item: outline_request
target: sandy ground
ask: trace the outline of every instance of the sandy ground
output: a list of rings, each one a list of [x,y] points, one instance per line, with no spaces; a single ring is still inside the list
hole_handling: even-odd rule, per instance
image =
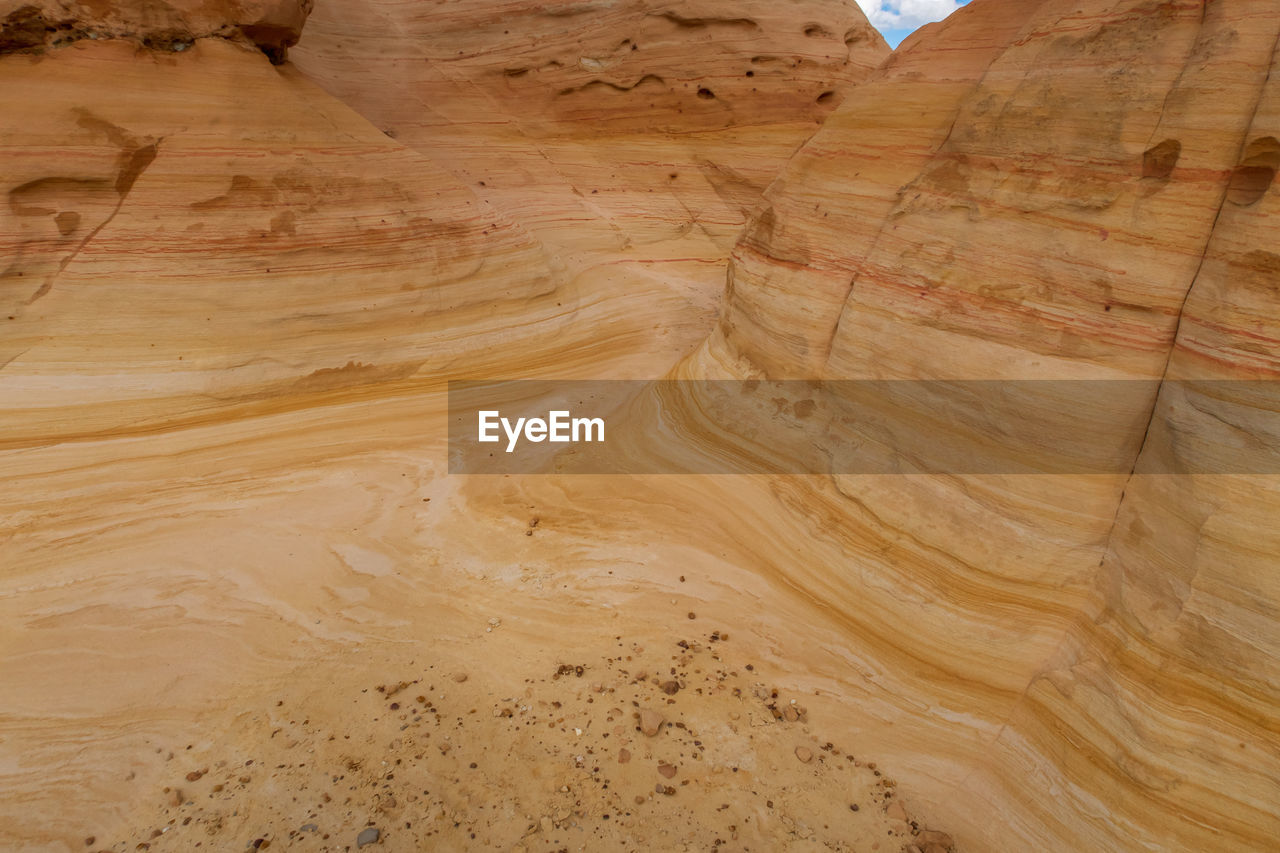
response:
[[[240,849],[354,850],[371,841],[391,850],[760,850],[941,851],[950,843],[903,802],[890,767],[878,766],[876,742],[861,742],[842,713],[848,702],[838,681],[817,674],[845,672],[811,648],[826,633],[820,619],[801,627],[805,607],[733,565],[733,556],[706,542],[702,551],[690,547],[691,532],[675,529],[667,542],[629,524],[605,477],[574,484],[537,479],[404,478],[395,519],[418,518],[414,538],[427,544],[411,564],[395,564],[370,540],[337,547],[341,573],[315,572],[303,586],[319,585],[331,606],[314,612],[315,637],[289,639],[269,668],[255,660],[253,675],[217,668],[203,685],[185,678],[174,692],[203,694],[206,704],[183,716],[139,726],[127,748],[103,749],[93,772],[106,774],[120,817],[71,825],[89,851]],[[638,482],[630,502],[672,492]],[[703,484],[690,477],[688,501],[698,501]],[[208,650],[187,646],[194,670]],[[655,515],[682,514],[680,507],[655,507]]]

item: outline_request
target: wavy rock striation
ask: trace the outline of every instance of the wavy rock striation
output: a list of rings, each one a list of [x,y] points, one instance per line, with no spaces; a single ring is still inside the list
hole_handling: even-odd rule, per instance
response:
[[[561,279],[585,302],[602,302],[621,292],[647,293],[649,304],[663,315],[663,331],[637,347],[685,355],[713,326],[725,259],[767,185],[840,100],[889,53],[854,2],[623,2],[496,3],[465,0],[443,4],[402,4],[359,0],[320,6],[309,21],[306,40],[291,54],[301,71],[402,143],[452,171],[473,191],[529,228],[561,266]]]
[[[0,839],[12,849],[237,848],[333,829],[333,841],[446,846],[639,843],[653,849],[857,844],[868,849],[1258,850],[1280,837],[1275,476],[1155,474],[1274,454],[1276,395],[1212,380],[1278,378],[1280,303],[1274,240],[1280,143],[1276,14],[1267,1],[977,0],[890,55],[852,2],[361,3],[320,3],[289,63],[273,68],[302,25],[306,4],[26,4],[1,6],[0,205],[0,585]],[[1050,433],[1051,450],[1101,441],[1120,474],[668,477],[446,477],[444,378],[662,376],[816,380],[806,413],[838,410],[818,379],[1146,380],[1148,390],[1101,403],[1043,395],[1027,401],[1040,423],[1090,422],[1088,434]],[[703,398],[656,393],[637,402],[661,422],[627,438],[638,461],[675,431],[726,457],[751,444]],[[913,448],[977,422],[972,400],[930,397],[904,425]],[[871,437],[832,420],[813,431],[818,459]]]
[[[977,3],[909,39],[788,164],[734,251],[721,322],[682,374],[824,379],[1180,379],[1093,411],[1093,421],[1135,472],[1129,477],[836,477],[833,490],[788,486],[789,502],[811,518],[811,530],[838,541],[820,568],[772,567],[778,577],[839,612],[850,644],[876,660],[873,695],[901,697],[879,724],[899,746],[918,739],[909,785],[982,849],[1260,849],[1280,828],[1273,792],[1280,782],[1274,630],[1276,541],[1267,520],[1280,506],[1275,477],[1156,473],[1211,468],[1215,459],[1261,460],[1276,447],[1277,394],[1210,381],[1277,378],[1280,306],[1268,236],[1274,231],[1278,19],[1269,3],[1088,3],[1066,10],[1054,3]],[[931,399],[919,429],[966,423],[966,400]],[[1080,400],[1033,400],[1048,421],[1069,419]],[[666,400],[668,409],[698,411],[706,401]],[[727,430],[707,441],[742,443]]]
[[[546,832],[565,824],[562,807],[589,813],[594,833],[625,833],[638,795],[654,808],[654,766],[682,769],[656,797],[669,811],[640,825],[655,847],[741,832],[761,844],[826,823],[853,837],[905,836],[905,812],[885,813],[889,789],[849,752],[838,764],[809,729],[773,727],[772,671],[745,635],[724,659],[706,647],[729,613],[686,592],[671,610],[680,546],[662,546],[660,581],[635,558],[643,545],[593,545],[606,532],[589,516],[574,533],[575,492],[547,500],[553,511],[534,531],[521,483],[469,493],[445,473],[443,379],[465,375],[660,375],[708,334],[732,237],[780,166],[834,105],[821,86],[843,91],[886,51],[870,34],[864,54],[842,41],[852,4],[818,16],[837,36],[796,31],[790,43],[833,58],[802,63],[804,104],[789,107],[785,75],[773,79],[778,115],[749,131],[718,117],[708,146],[624,129],[602,143],[587,119],[546,148],[514,124],[479,132],[528,94],[515,93],[501,109],[464,77],[427,92],[449,121],[402,103],[403,133],[374,110],[390,79],[371,77],[363,116],[237,34],[259,19],[257,6],[144,7],[121,3],[82,23],[52,5],[12,16],[1,67],[0,325],[0,468],[1,617],[0,844],[8,849],[189,849],[287,837],[337,799],[320,823],[352,842],[374,814],[387,844],[467,844],[476,834],[510,847],[526,834],[525,812],[555,800]],[[539,682],[526,701],[556,738],[520,739],[530,708],[482,720],[427,760],[425,782],[402,770],[397,791],[371,769],[412,755],[388,705],[361,704],[374,685],[429,679],[431,667],[474,667],[468,703]],[[656,739],[606,786],[561,753],[581,745],[552,706],[571,705],[595,749],[629,741],[621,719],[577,682],[574,695],[540,684],[569,657],[609,687],[665,707],[673,735]],[[623,21],[674,37],[667,58],[703,44],[709,24],[632,10]],[[678,700],[639,675],[706,653]],[[782,796],[749,803],[747,760],[770,774]],[[808,792],[817,778],[833,793],[857,779],[864,812]],[[741,170],[706,157],[754,137]],[[284,706],[299,731],[285,743],[273,723]],[[432,780],[461,771],[470,784],[443,791]],[[704,766],[688,763],[704,744],[716,749]],[[637,662],[611,674],[619,647]],[[764,56],[772,35],[747,39]],[[722,794],[742,807],[725,816]],[[616,187],[610,205],[591,200]]]

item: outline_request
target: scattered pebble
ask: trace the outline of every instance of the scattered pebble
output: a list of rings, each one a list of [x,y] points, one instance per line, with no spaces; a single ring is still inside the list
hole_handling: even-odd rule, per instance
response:
[[[953,848],[955,842],[948,833],[932,830],[924,830],[919,833],[917,841],[927,849],[928,845],[936,845],[945,849]]]
[[[649,709],[642,709],[639,713],[639,718],[640,728],[643,734],[650,737],[657,735],[665,721],[665,717],[659,712]]]
[[[318,720],[314,710],[269,713],[257,748],[269,750],[246,761],[244,753],[215,763],[188,752],[188,765],[211,764],[188,775],[220,784],[163,789],[171,805],[154,802],[161,819],[139,826],[136,838],[176,829],[179,850],[199,831],[226,843],[222,820],[248,814],[259,836],[249,847],[289,846],[310,836],[325,849],[441,845],[436,849],[476,849],[498,845],[513,851],[561,847],[581,833],[600,850],[618,841],[619,833],[677,832],[711,832],[718,849],[735,849],[746,814],[732,811],[713,829],[699,805],[708,791],[724,795],[723,812],[755,775],[724,758],[759,755],[777,770],[773,784],[783,791],[809,786],[827,805],[847,804],[841,826],[813,810],[819,799],[781,801],[761,824],[765,836],[776,843],[786,836],[830,846],[838,838],[880,839],[858,848],[889,853],[953,853],[950,836],[921,829],[893,795],[892,783],[871,765],[864,771],[857,760],[815,762],[822,734],[789,730],[780,723],[806,723],[805,707],[786,697],[787,686],[758,682],[732,647],[718,645],[728,634],[709,631],[643,643],[620,636],[610,656],[580,658],[575,664],[543,657],[536,672],[523,673],[526,687],[494,692],[495,673],[486,668],[480,684],[470,685],[468,672],[480,660],[418,663],[413,681],[354,688],[356,705],[385,736],[380,742],[345,718]],[[299,793],[298,780],[314,780],[307,799],[297,796],[293,813],[261,821],[255,802],[290,782]],[[533,794],[528,811],[490,817],[478,798],[505,784],[509,783]],[[530,785],[511,774],[519,765],[487,759],[491,742],[514,760],[535,761],[554,752],[566,765]],[[687,786],[694,812],[673,818],[648,812]],[[474,789],[459,802],[448,802],[449,779],[457,786],[469,766]],[[372,816],[392,827],[394,838],[389,846],[377,827],[361,825]],[[510,747],[535,728],[543,730],[534,747]],[[799,764],[775,768],[789,743]],[[233,773],[253,771],[254,788],[235,784]],[[854,798],[872,804],[868,815],[859,815]],[[820,749],[838,756],[846,753],[828,742]],[[246,842],[241,835],[224,848],[233,850]],[[678,693],[679,713],[666,719]],[[636,810],[624,810],[626,797],[634,798]]]

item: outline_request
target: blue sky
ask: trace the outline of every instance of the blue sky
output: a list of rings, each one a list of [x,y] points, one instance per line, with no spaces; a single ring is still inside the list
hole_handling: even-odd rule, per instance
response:
[[[890,46],[896,48],[901,41],[924,24],[941,20],[959,7],[967,4],[970,0],[857,0],[870,21],[884,35]]]

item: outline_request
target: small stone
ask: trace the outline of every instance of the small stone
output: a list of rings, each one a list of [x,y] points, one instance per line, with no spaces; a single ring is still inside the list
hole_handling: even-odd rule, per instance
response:
[[[197,781],[204,775],[205,771],[201,770],[199,771],[194,771],[187,773],[185,778],[189,782],[193,782]]]
[[[670,779],[674,777],[677,771],[675,766],[665,763],[660,763],[657,768],[660,775],[661,775],[665,778]]]
[[[688,618],[688,619],[692,620],[696,619],[696,613],[692,611],[691,611],[687,614]]]
[[[380,829],[373,827],[368,827],[361,831],[358,835],[356,840],[357,848],[360,848],[380,842]]]
[[[783,713],[785,719],[789,722],[796,722],[799,718],[799,713],[794,706],[786,706]]]
[[[468,674],[464,672],[455,672],[452,676],[453,681],[457,683],[465,683],[468,679]]]
[[[675,680],[667,680],[661,686],[663,692],[668,695],[674,695],[679,691],[680,685]]]
[[[313,823],[309,823],[301,826],[300,829],[301,832],[307,832],[314,833],[318,832],[319,828],[317,824]]]
[[[553,830],[554,826],[551,817],[543,815],[540,819],[540,823],[541,831],[545,834],[550,834]]]
[[[630,750],[623,748],[618,751],[618,762],[621,764],[625,764],[629,762],[632,756]]]
[[[932,830],[924,830],[919,833],[918,840],[921,844],[926,845],[932,844],[939,845],[944,848],[949,848],[954,846],[954,841],[950,835],[943,832]]]
[[[96,836],[87,836],[84,841],[85,846],[92,846],[96,840]]]
[[[800,747],[796,747],[795,752],[795,757],[803,763],[808,763],[812,760],[813,754],[811,750],[802,746]]]
[[[651,737],[657,735],[665,721],[663,715],[656,711],[649,709],[642,709],[639,713],[639,721],[641,730],[644,735]]]
[[[885,812],[887,817],[906,822],[908,819],[907,813],[901,803],[895,800],[887,807]]]

